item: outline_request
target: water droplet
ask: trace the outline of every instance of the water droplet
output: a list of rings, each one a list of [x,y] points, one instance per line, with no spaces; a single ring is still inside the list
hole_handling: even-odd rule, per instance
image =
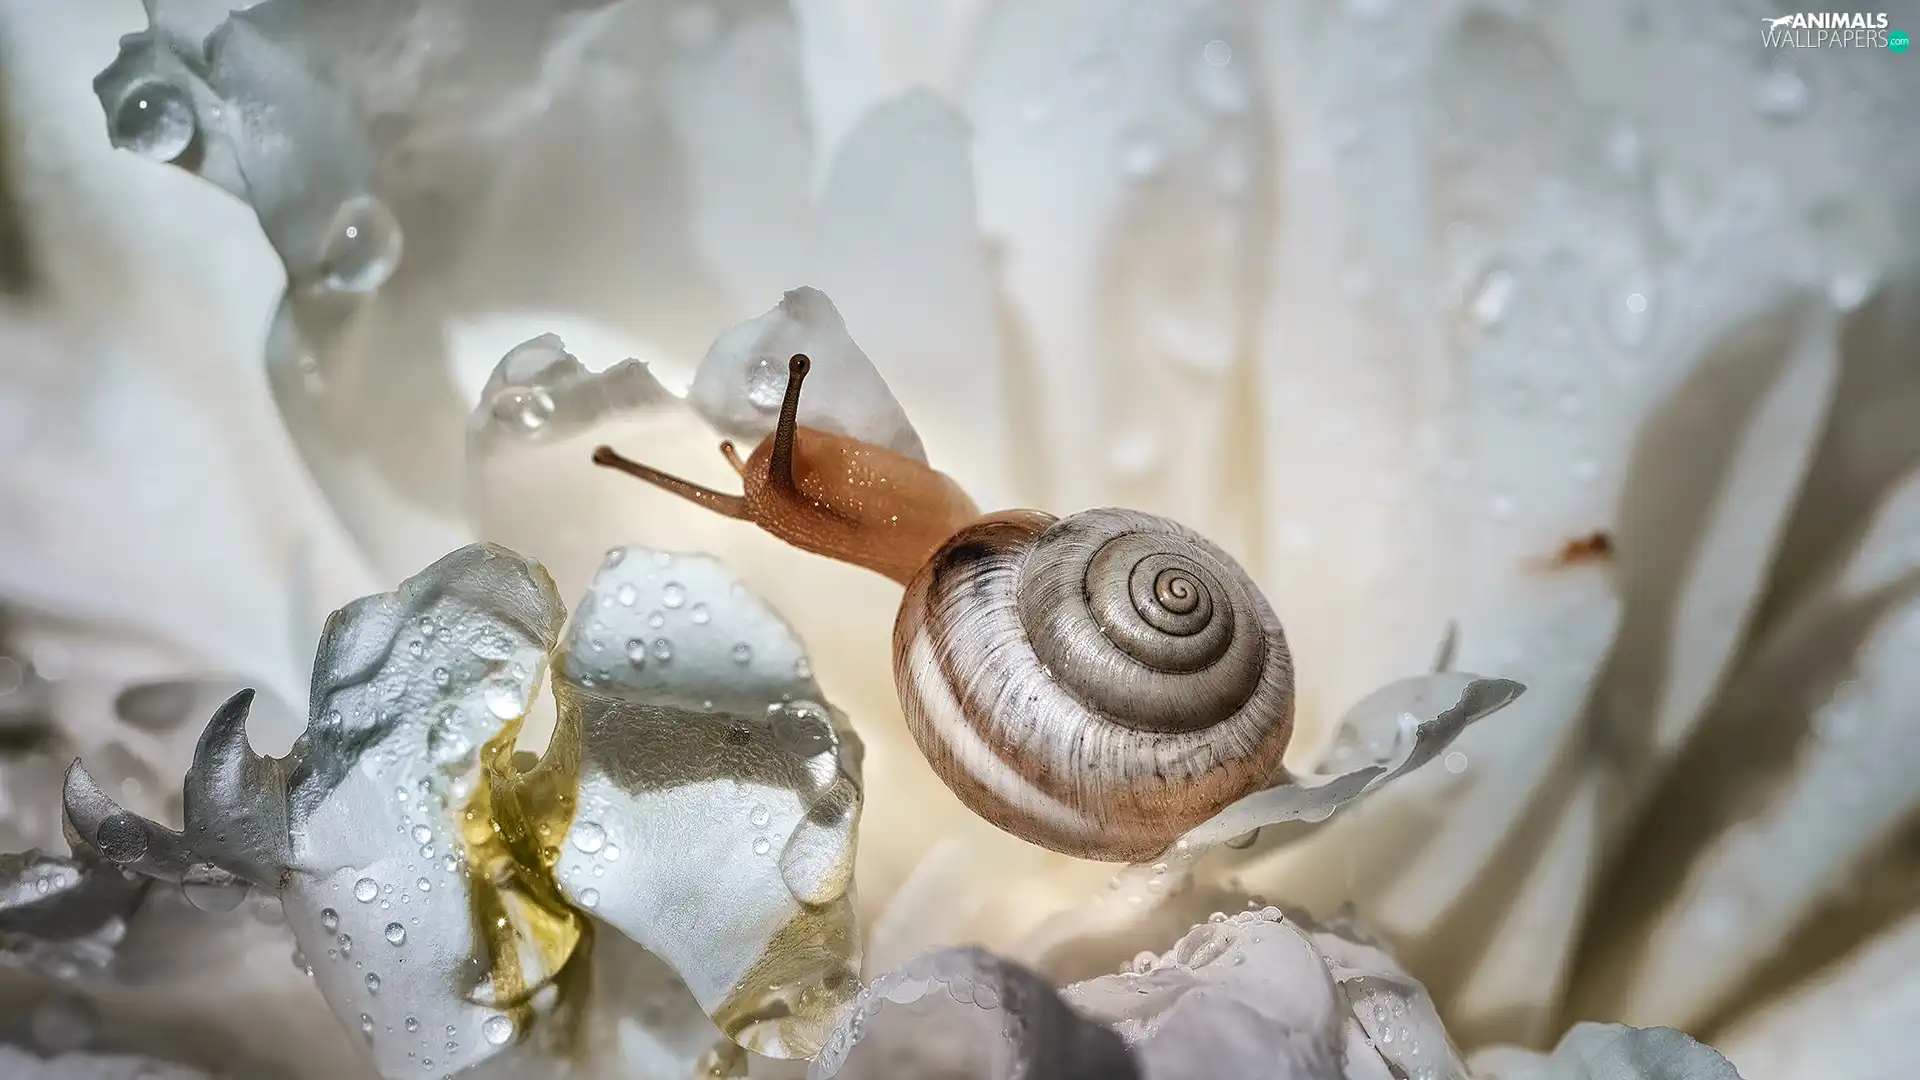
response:
[[[705,625],[711,620],[711,614],[707,605],[703,603],[695,603],[690,610],[690,619],[697,625]]]
[[[431,881],[425,877],[421,877],[416,882],[416,888],[421,892],[430,892],[432,887]]]
[[[654,640],[652,648],[652,654],[655,658],[663,663],[670,661],[673,656],[673,645],[669,639],[662,637]]]
[[[813,673],[811,667],[810,663],[807,657],[803,656],[795,661],[794,668],[795,676],[800,679],[811,679]]]
[[[628,641],[625,648],[625,654],[630,663],[636,668],[643,667],[646,659],[646,645],[643,640],[636,638]]]
[[[339,923],[338,912],[331,908],[325,908],[321,914],[321,924],[324,931],[331,933],[337,930]]]
[[[1805,81],[1791,70],[1777,69],[1761,77],[1754,86],[1751,97],[1752,106],[1762,117],[1777,123],[1788,123],[1806,116],[1811,104],[1811,94]]]
[[[398,946],[404,943],[406,936],[405,928],[399,922],[392,922],[386,928],[384,934],[385,938],[390,944]]]
[[[749,821],[756,828],[766,826],[770,820],[770,813],[767,807],[760,805],[755,805],[750,812]]]
[[[579,899],[582,906],[589,909],[596,908],[600,900],[600,894],[597,889],[589,887],[581,892]]]
[[[650,612],[647,618],[647,622],[650,628],[658,629],[664,626],[666,621],[666,617],[662,611],[656,609]]]
[[[1850,312],[1858,309],[1872,292],[1876,282],[1872,274],[1860,271],[1844,271],[1835,275],[1829,282],[1828,294],[1833,305],[1842,312]]]
[[[338,936],[337,941],[341,955],[344,957],[350,956],[353,948],[353,940],[350,935],[343,933]]]
[[[518,717],[523,713],[524,697],[522,687],[514,681],[502,679],[489,679],[483,690],[483,699],[490,714],[501,720],[510,720]]]
[[[1232,49],[1226,41],[1216,39],[1208,42],[1203,49],[1203,58],[1207,64],[1218,67],[1224,67],[1232,61]]]
[[[1474,293],[1470,308],[1472,319],[1483,329],[1491,330],[1497,328],[1503,320],[1517,285],[1517,278],[1511,271],[1503,267],[1496,266],[1487,271]]]
[[[192,101],[185,90],[162,81],[149,81],[131,89],[123,99],[113,118],[111,137],[113,144],[158,161],[169,162],[179,158],[192,144],[198,127]]]
[[[633,607],[637,600],[637,590],[632,583],[622,583],[615,594],[619,604],[628,607]]]
[[[1616,341],[1627,348],[1636,348],[1645,342],[1651,317],[1652,301],[1651,294],[1645,290],[1635,289],[1627,292],[1611,306],[1608,322]]]
[[[370,195],[361,195],[350,199],[342,205],[328,229],[319,259],[319,271],[325,286],[337,292],[366,293],[376,290],[390,278],[400,262],[402,246],[402,230],[390,209],[380,200]]]
[[[786,360],[767,356],[759,356],[753,361],[746,374],[745,395],[749,403],[764,412],[773,412],[779,408],[784,398],[788,377]]]
[[[103,821],[96,832],[95,843],[101,853],[116,864],[124,865],[135,862],[146,854],[149,843],[149,835],[145,826],[129,814],[114,814]]]
[[[662,589],[662,604],[669,609],[677,609],[685,603],[686,595],[684,587],[676,582],[669,582]]]
[[[1120,164],[1123,175],[1132,180],[1143,180],[1151,177],[1160,171],[1165,161],[1165,151],[1158,141],[1149,133],[1135,130],[1123,139],[1120,151]]]
[[[429,826],[423,824],[414,826],[411,832],[412,839],[417,844],[428,844],[433,838],[433,832]]]
[[[418,1031],[419,1027],[419,1020],[415,1017],[410,1016],[405,1018],[403,1026],[407,1032],[414,1033]]]
[[[379,889],[376,882],[371,877],[362,877],[354,885],[353,894],[356,900],[363,903],[371,903],[377,898]]]
[[[737,665],[745,666],[751,663],[753,653],[751,645],[745,642],[738,642],[731,648],[731,657]]]
[[[599,851],[606,843],[606,834],[604,828],[596,822],[584,821],[573,826],[570,838],[574,847],[584,853],[591,854]]]
[[[553,415],[555,404],[549,392],[541,387],[511,387],[499,393],[491,402],[490,411],[497,420],[514,425],[527,432],[534,432],[543,428]]]
[[[488,1043],[497,1046],[503,1045],[513,1038],[516,1026],[507,1017],[497,1015],[488,1018],[482,1025],[482,1034]]]
[[[621,851],[617,845],[610,843],[603,848],[602,856],[606,861],[611,862],[617,861],[621,855]]]
[[[1459,751],[1452,751],[1445,756],[1443,763],[1446,770],[1450,773],[1458,775],[1465,772],[1469,764],[1467,756]]]
[[[377,994],[381,985],[381,979],[376,973],[368,973],[365,977],[365,984],[370,994]]]
[[[752,845],[754,853],[760,855],[765,855],[769,853],[771,846],[770,841],[766,837],[756,838]]]

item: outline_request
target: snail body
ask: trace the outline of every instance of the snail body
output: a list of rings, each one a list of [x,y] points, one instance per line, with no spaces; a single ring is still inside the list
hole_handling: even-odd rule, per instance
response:
[[[737,497],[695,485],[598,448],[594,459],[734,518],[750,520],[797,547],[874,570],[906,586],[892,635],[895,685],[910,731],[936,773],[970,809],[1013,835],[1060,852],[1105,861],[1144,860],[1164,851],[1185,833],[1276,777],[1293,727],[1292,662],[1278,618],[1238,564],[1200,534],[1168,519],[1124,509],[1093,509],[1061,519],[1032,509],[981,514],[951,478],[913,459],[836,434],[797,425],[798,396],[809,362],[796,355],[776,431],[743,463],[728,443],[721,448],[742,476],[746,494]]]

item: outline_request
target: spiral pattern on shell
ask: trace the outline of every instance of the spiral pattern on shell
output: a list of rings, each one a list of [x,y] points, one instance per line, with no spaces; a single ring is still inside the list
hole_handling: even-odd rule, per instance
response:
[[[1278,619],[1238,565],[1211,542],[1176,522],[1135,511],[1103,508],[1060,519],[1032,510],[984,516],[953,535],[907,587],[893,634],[896,685],[909,727],[935,771],[972,810],[1014,835],[1057,851],[1107,861],[1145,860],[1159,854],[1186,832],[1275,777],[1293,727],[1292,663]]]

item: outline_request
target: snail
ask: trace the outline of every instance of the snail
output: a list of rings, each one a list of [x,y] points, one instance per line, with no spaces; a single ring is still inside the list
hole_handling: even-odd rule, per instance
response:
[[[1126,509],[1096,509],[1060,518],[1032,509],[982,514],[953,479],[917,460],[846,436],[797,425],[798,403],[810,360],[794,355],[776,429],[743,461],[730,441],[720,450],[744,482],[742,496],[709,489],[597,447],[594,460],[725,515],[751,522],[795,547],[879,572],[906,587],[892,634],[896,690],[909,728],[934,770],[969,808],[1008,833],[1065,854],[1101,861],[1144,861],[1165,851],[1190,830],[1279,775],[1293,720],[1293,666],[1282,628],[1266,600],[1233,559],[1198,533],[1168,519]]]

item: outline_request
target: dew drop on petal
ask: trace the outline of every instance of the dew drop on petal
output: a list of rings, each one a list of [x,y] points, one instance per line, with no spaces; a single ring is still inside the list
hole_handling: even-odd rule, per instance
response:
[[[331,933],[338,929],[339,922],[338,912],[331,908],[325,908],[321,914],[321,925],[325,931]]]
[[[150,81],[133,88],[123,99],[113,118],[111,137],[113,144],[157,161],[171,162],[186,152],[194,140],[197,123],[192,103],[187,93],[180,88],[161,81]]]
[[[690,610],[690,619],[697,625],[705,625],[711,620],[711,614],[707,605],[703,603],[695,603]]]
[[[423,824],[414,826],[411,833],[412,838],[416,844],[428,844],[433,838],[433,833],[429,826]]]
[[[731,657],[736,664],[745,666],[751,663],[753,653],[750,645],[745,642],[738,642],[731,648]]]
[[[628,641],[625,648],[625,654],[630,663],[635,667],[641,667],[645,664],[647,653],[646,643],[642,639],[635,638]]]
[[[497,1046],[504,1045],[514,1037],[514,1023],[506,1017],[497,1015],[488,1018],[482,1025],[482,1035],[489,1044]]]
[[[401,261],[402,230],[390,209],[380,200],[370,195],[361,195],[350,199],[341,206],[328,230],[320,256],[320,272],[325,285],[336,292],[367,293],[376,290],[390,278]]]
[[[665,637],[661,637],[654,640],[652,647],[652,655],[658,660],[664,663],[672,659],[674,651],[671,641]]]
[[[628,607],[633,607],[637,600],[637,589],[630,583],[624,583],[617,589],[616,596],[619,604]]]
[[[589,909],[596,908],[600,900],[600,894],[598,890],[590,887],[583,890],[580,895],[579,900],[582,906]]]
[[[368,973],[365,978],[365,984],[370,994],[377,994],[381,985],[381,979],[376,973]]]
[[[678,609],[685,603],[686,595],[684,586],[677,582],[669,582],[662,588],[662,604],[669,609]]]
[[[376,882],[371,877],[362,877],[355,883],[353,894],[356,900],[363,903],[371,903],[377,898],[379,889]]]
[[[596,822],[584,821],[576,825],[572,830],[571,841],[574,847],[584,853],[591,854],[599,851],[606,843],[606,834],[604,828]]]

